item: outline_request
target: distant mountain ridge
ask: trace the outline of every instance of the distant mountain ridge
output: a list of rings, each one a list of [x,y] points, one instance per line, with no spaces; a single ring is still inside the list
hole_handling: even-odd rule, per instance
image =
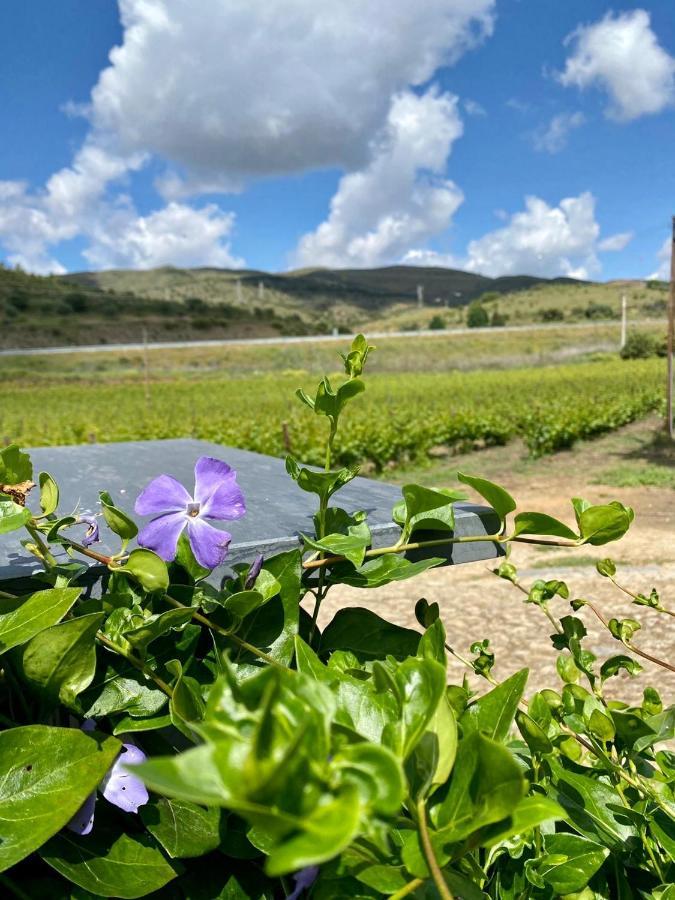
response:
[[[100,272],[71,273],[60,277],[72,283],[105,290],[122,289],[139,295],[168,299],[180,299],[192,291],[196,297],[206,285],[212,295],[203,299],[217,300],[217,282],[229,296],[240,282],[241,289],[254,290],[264,296],[265,289],[300,303],[321,298],[320,308],[331,300],[345,302],[363,309],[380,309],[391,304],[416,302],[418,284],[423,287],[425,301],[432,302],[438,297],[448,306],[462,306],[487,292],[503,294],[525,290],[539,284],[586,284],[578,279],[560,277],[551,279],[528,275],[506,276],[494,278],[454,269],[397,265],[370,269],[338,269],[316,268],[277,273],[246,269],[238,270],[203,267],[188,269],[166,267],[150,270],[108,270]]]

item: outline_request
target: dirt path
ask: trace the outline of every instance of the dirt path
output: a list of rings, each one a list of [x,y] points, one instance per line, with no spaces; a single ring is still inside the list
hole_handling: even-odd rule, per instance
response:
[[[595,571],[595,561],[610,555],[618,563],[621,582],[634,591],[647,593],[655,586],[665,605],[675,608],[675,489],[649,486],[615,487],[594,483],[609,466],[627,460],[640,471],[658,457],[668,470],[672,460],[653,450],[650,440],[655,421],[629,426],[618,433],[543,461],[524,461],[515,447],[497,448],[446,462],[403,478],[441,486],[453,483],[448,474],[461,468],[503,481],[515,496],[521,509],[535,509],[573,523],[569,498],[580,495],[595,503],[616,499],[634,508],[637,516],[630,532],[621,541],[606,548],[584,548],[573,551],[517,545],[510,557],[525,585],[539,578],[558,578],[568,583],[571,597],[592,599],[606,617],[631,617],[643,623],[634,643],[653,655],[675,662],[675,624],[671,618],[634,604]],[[415,580],[368,591],[340,587],[327,597],[319,621],[325,624],[339,607],[363,605],[401,625],[415,628],[414,607],[419,596],[439,603],[451,646],[468,657],[471,642],[488,637],[496,656],[495,673],[499,679],[526,665],[531,671],[528,692],[547,686],[556,687],[555,656],[549,638],[552,627],[538,607],[523,602],[523,596],[514,586],[492,575],[488,562],[431,570]],[[607,694],[639,702],[645,684],[655,685],[665,698],[675,697],[675,676],[643,660],[645,669],[637,679],[617,678],[608,681]],[[579,612],[589,632],[588,646],[601,660],[624,650],[600,625],[589,610]],[[567,601],[555,599],[552,610],[559,617],[571,612]],[[459,682],[467,669],[453,660],[450,675]]]

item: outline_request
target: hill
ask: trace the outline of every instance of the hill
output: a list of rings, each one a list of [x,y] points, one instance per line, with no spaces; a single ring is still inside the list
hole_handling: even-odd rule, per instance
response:
[[[492,278],[451,269],[396,266],[374,269],[313,269],[274,274],[255,270],[179,269],[168,267],[147,271],[115,270],[43,277],[0,267],[0,347],[137,342],[146,334],[149,341],[255,337],[328,333],[334,329],[381,331],[452,327],[466,323],[466,305],[479,299],[493,323],[559,322],[617,318],[620,313],[620,294],[626,291],[631,318],[662,317],[665,313],[666,296],[659,286],[635,282],[592,283],[563,278],[545,279],[528,276]],[[418,285],[423,289],[423,305],[418,304]]]

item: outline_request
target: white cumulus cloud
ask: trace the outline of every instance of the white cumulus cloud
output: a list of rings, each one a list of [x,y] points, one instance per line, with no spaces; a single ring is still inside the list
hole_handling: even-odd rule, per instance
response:
[[[538,197],[530,196],[525,198],[525,209],[512,215],[504,227],[488,233],[479,239],[470,242],[463,265],[466,269],[490,276],[521,274],[539,275],[544,277],[565,276],[585,279],[598,273],[600,267],[596,252],[600,229],[595,217],[595,198],[588,192],[561,200],[558,206],[551,206]]]
[[[632,231],[617,233],[601,240],[598,244],[598,250],[601,252],[618,252],[623,250],[630,243],[634,236]]]
[[[673,103],[675,96],[675,60],[660,44],[652,28],[649,13],[642,8],[618,14],[607,13],[600,21],[580,27],[567,38],[572,54],[567,58],[564,70],[558,77],[562,84],[583,89],[594,86],[602,89],[609,95],[610,103],[606,111],[608,116],[619,121],[628,121],[645,115],[657,113]]]
[[[431,90],[420,97],[407,91],[394,97],[385,130],[378,142],[373,145],[371,162],[362,169],[343,176],[331,201],[328,218],[314,231],[302,236],[293,261],[298,265],[374,267],[398,260],[413,244],[424,241],[447,228],[463,197],[459,188],[442,174],[453,142],[462,134],[462,124],[457,111],[457,98]]]
[[[137,216],[133,210],[118,209],[105,221],[98,222],[91,235],[91,244],[83,254],[95,268],[125,268],[146,269],[167,265],[186,267],[201,265],[228,268],[243,266],[243,261],[232,254],[229,241],[234,223],[234,214],[222,212],[214,203],[198,209],[176,202],[170,202],[166,207],[146,216]]]
[[[562,113],[554,116],[546,126],[535,131],[532,136],[535,149],[552,154],[558,153],[565,148],[571,131],[580,127],[585,123],[585,116],[579,112],[573,113]]]
[[[671,259],[671,247],[672,243],[671,238],[667,238],[660,248],[657,254],[658,264],[658,268],[647,277],[651,280],[670,281]]]
[[[118,0],[124,32],[122,43],[110,53],[111,65],[102,72],[92,94],[90,117],[94,130],[114,136],[123,152],[150,152],[187,171],[188,177],[228,183],[244,176],[279,174],[335,166],[353,169],[367,162],[371,140],[386,124],[392,95],[429,80],[439,66],[451,63],[492,30],[495,0],[426,0],[423,10],[406,0],[342,0],[338,4],[304,0]]]

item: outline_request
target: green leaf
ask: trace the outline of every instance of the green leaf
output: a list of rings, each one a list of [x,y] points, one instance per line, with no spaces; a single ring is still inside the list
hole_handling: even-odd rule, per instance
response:
[[[415,655],[420,639],[419,632],[392,624],[365,608],[345,608],[338,611],[323,633],[321,639],[321,653],[337,650],[350,650],[361,660],[370,659],[382,659],[388,655],[401,659]]]
[[[408,758],[420,740],[433,718],[440,702],[444,698],[446,682],[445,667],[433,660],[410,657],[400,664],[395,670],[394,677],[402,701],[401,732],[402,737],[401,754],[404,759]]]
[[[544,854],[539,858],[534,860],[527,870],[528,879],[532,872],[536,873],[536,878],[531,879],[536,886],[546,885],[553,889],[557,895],[566,895],[581,890],[587,886],[590,880],[603,864],[609,853],[608,849],[582,836],[570,834],[545,834],[544,839]]]
[[[461,492],[446,490],[436,490],[409,483],[402,488],[403,502],[394,508],[394,520],[403,526],[402,543],[413,533],[418,530],[454,531],[455,525],[454,508],[453,504],[456,500],[465,498]]]
[[[394,815],[399,811],[405,795],[405,785],[403,771],[399,760],[388,748],[370,743],[358,743],[344,746],[331,760],[331,769],[339,775],[340,783],[355,786],[359,794],[364,807],[382,815]]]
[[[472,833],[512,815],[522,800],[527,788],[520,766],[508,749],[478,732],[474,732],[459,742],[456,760],[447,791],[438,804],[432,807],[431,815],[444,844],[454,843],[462,840]]]
[[[643,669],[642,665],[632,658],[625,655],[618,655],[608,659],[602,664],[600,672],[603,681],[618,674],[622,670],[627,672],[632,677],[637,675]]]
[[[616,566],[610,558],[606,558],[596,563],[596,569],[599,574],[605,577],[613,577],[616,573]]]
[[[458,472],[457,474],[458,480],[470,486],[486,500],[495,511],[503,523],[507,515],[511,512],[516,509],[516,503],[513,497],[502,487],[490,481],[479,477],[466,475]]]
[[[119,753],[121,745],[117,739],[75,729],[33,725],[13,728],[0,732],[0,821],[2,825],[2,839],[0,843],[0,872],[8,869],[37,849],[68,822],[103,778]]]
[[[633,519],[633,511],[619,503],[612,503],[607,505],[589,506],[580,514],[578,522],[583,542],[596,546],[601,545],[620,539],[627,531]]]
[[[51,702],[59,701],[68,707],[78,709],[76,697],[89,686],[94,676],[96,665],[96,652],[95,635],[104,617],[104,613],[93,613],[68,620],[50,627],[37,634],[23,649],[22,658],[23,675],[34,686],[38,687]]]
[[[553,796],[565,809],[573,825],[584,835],[612,849],[622,851],[630,838],[637,837],[637,831],[626,815],[619,811],[623,805],[621,797],[615,789],[591,776],[565,770],[552,756],[548,761],[551,768],[554,787]]]
[[[361,526],[361,532],[347,534],[335,533],[327,534],[323,539],[315,539],[303,534],[301,535],[307,547],[333,555],[343,556],[356,567],[361,566],[364,560],[366,550],[372,541],[369,528]]]
[[[180,629],[192,619],[194,611],[191,607],[184,608],[173,608],[160,613],[149,616],[142,625],[125,632],[124,637],[134,648],[144,651],[149,645],[153,641],[172,630]]]
[[[317,807],[308,815],[299,820],[297,832],[272,849],[266,861],[265,870],[269,876],[280,876],[296,871],[311,865],[317,865],[335,857],[350,844],[358,832],[362,810],[357,789],[353,787],[346,790],[339,796]]]
[[[220,843],[221,809],[215,807],[205,808],[188,801],[164,798],[151,799],[149,803],[140,808],[139,813],[144,825],[159,842],[171,858],[184,858],[199,857],[216,849]]]
[[[565,810],[553,800],[539,794],[533,794],[522,799],[506,820],[487,827],[480,834],[480,846],[491,847],[503,842],[516,835],[523,835],[544,823],[566,818]]]
[[[553,751],[553,747],[546,733],[531,716],[521,710],[517,710],[515,716],[519,731],[533,754],[547,754]]]
[[[57,483],[49,473],[45,472],[39,472],[40,501],[40,505],[44,515],[51,515],[57,508],[59,501],[59,489]]]
[[[192,550],[187,534],[183,531],[178,538],[176,556],[173,562],[183,568],[194,582],[198,582],[207,577],[210,573],[209,569],[201,566],[197,561]]]
[[[534,512],[522,512],[515,515],[513,536],[520,535],[534,535],[538,536],[549,535],[573,540],[577,540],[579,536],[565,524],[546,514]]]
[[[113,729],[113,733],[115,736],[124,734],[157,730],[171,726],[171,717],[168,715],[163,715],[142,719],[126,716],[117,721]]]
[[[169,584],[169,577],[166,563],[157,554],[150,550],[138,548],[131,551],[125,564],[114,571],[122,572],[131,575],[141,586],[146,592],[167,591]]]
[[[137,535],[138,528],[134,521],[123,511],[116,507],[109,493],[104,491],[99,493],[99,496],[105,520],[109,528],[120,537],[125,544]]]
[[[201,694],[200,685],[195,679],[185,676],[181,663],[177,660],[172,660],[166,663],[167,670],[176,677],[173,687],[169,706],[172,724],[189,737],[193,737],[190,725],[199,722],[204,718],[205,704]]]
[[[465,736],[475,731],[481,732],[496,741],[505,741],[513,724],[514,717],[525,688],[529,673],[529,669],[522,669],[510,677],[473,703],[460,718],[460,726]]]
[[[166,859],[149,836],[142,834],[133,836],[111,829],[96,827],[92,834],[80,837],[66,832],[57,835],[41,850],[40,855],[44,861],[63,876],[85,890],[102,897],[133,898],[142,897],[160,889],[177,876],[178,872]]]
[[[255,590],[244,590],[233,594],[223,600],[223,607],[234,616],[239,618],[243,618],[251,613],[265,604],[265,599],[259,591]]]
[[[31,481],[33,472],[32,464],[28,454],[21,451],[18,445],[12,443],[0,451],[0,485],[13,486],[27,481]]]
[[[599,710],[595,708],[591,713],[588,722],[588,727],[591,734],[605,742],[613,740],[616,732],[612,719]]]
[[[14,500],[7,498],[5,494],[0,494],[0,535],[12,532],[22,527],[31,520],[32,515],[29,509],[16,503]]]
[[[333,566],[328,579],[330,583],[345,584],[360,588],[373,588],[382,586],[395,581],[401,581],[415,577],[425,571],[446,562],[441,558],[434,558],[424,559],[413,563],[400,556],[388,554],[367,561],[355,570],[349,565],[339,563]]]
[[[80,588],[53,588],[13,599],[0,598],[0,653],[26,642],[44,629],[57,623],[73,605],[82,592]]]
[[[302,490],[316,494],[323,499],[327,499],[356,476],[359,470],[360,466],[353,466],[334,471],[327,472],[301,468],[292,456],[286,456],[286,469],[289,474]]]

